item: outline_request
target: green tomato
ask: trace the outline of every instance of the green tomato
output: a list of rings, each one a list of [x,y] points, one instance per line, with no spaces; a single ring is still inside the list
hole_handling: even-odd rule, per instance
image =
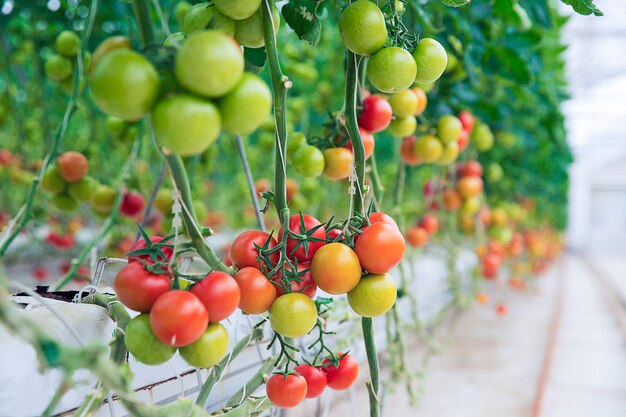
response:
[[[499,144],[505,148],[511,148],[517,144],[518,140],[517,136],[514,134],[510,132],[502,131],[498,131],[495,136],[495,139],[498,143]]]
[[[401,118],[411,116],[418,112],[419,100],[417,96],[412,90],[408,89],[403,91],[396,93],[390,96],[388,100],[391,106],[394,115]]]
[[[258,75],[250,73],[244,73],[239,82],[229,93],[220,100],[218,104],[222,119],[223,130],[233,134],[246,135],[256,130],[270,113],[272,105],[272,94],[269,88],[265,83]]]
[[[269,314],[271,326],[276,332],[285,337],[296,338],[304,336],[314,328],[317,321],[317,310],[315,304],[311,298],[301,293],[287,293],[277,298],[273,303],[270,309]]]
[[[401,138],[405,137],[410,136],[415,132],[417,125],[417,121],[414,115],[410,115],[410,116],[399,118],[394,119],[390,124],[387,129],[390,133],[396,137]]]
[[[489,229],[489,235],[494,239],[505,245],[509,244],[512,239],[513,235],[513,231],[510,227],[504,226],[494,226]]]
[[[220,30],[230,36],[234,36],[235,32],[235,21],[221,13],[213,5],[206,3],[200,3],[191,7],[185,16],[183,26],[183,32],[190,33],[206,29],[213,29]]]
[[[123,120],[114,116],[108,116],[105,121],[105,127],[112,137],[117,138],[121,136],[125,131],[128,124]]]
[[[215,7],[223,14],[235,20],[242,20],[247,18],[260,9],[261,0],[214,0]]]
[[[265,45],[263,33],[263,20],[261,7],[254,14],[242,20],[237,20],[235,23],[235,39],[243,46],[251,48],[259,48]],[[280,15],[276,7],[272,4],[271,8],[272,12],[272,20],[275,34],[279,30],[280,24]]]
[[[504,172],[501,166],[501,165],[496,162],[492,162],[487,166],[486,173],[486,177],[490,182],[494,183],[498,182],[503,178]]]
[[[72,62],[67,58],[63,56],[55,54],[49,57],[46,61],[44,67],[45,73],[47,78],[52,82],[59,82],[69,78],[72,73]]]
[[[461,121],[456,117],[452,115],[443,115],[439,120],[437,126],[437,135],[441,140],[445,144],[457,141],[462,132],[463,128]]]
[[[99,213],[105,214],[110,212],[114,204],[117,194],[115,190],[111,187],[107,185],[101,184],[96,187],[90,202],[94,210]]]
[[[404,90],[411,86],[415,79],[417,69],[415,61],[409,52],[399,47],[389,47],[380,50],[373,55],[370,60],[367,67],[367,75],[370,82],[375,88],[383,92],[389,93],[393,93]]]
[[[449,73],[453,71],[457,68],[459,62],[457,57],[453,54],[447,54],[448,61],[444,72]]]
[[[412,54],[417,65],[417,71],[415,81],[421,83],[431,83],[440,78],[446,68],[448,59],[447,54],[443,46],[436,40],[429,38],[423,38],[418,44]]]
[[[220,133],[221,127],[221,121],[219,111],[213,103],[188,95],[180,94],[163,99],[159,102],[152,114],[155,136],[159,145],[168,148],[171,152],[183,156],[190,156],[200,154],[215,142]]]
[[[428,83],[424,83],[414,82],[412,85],[412,87],[416,87],[422,89],[425,93],[429,93],[434,88],[435,84],[434,82]]]
[[[67,30],[60,32],[56,39],[55,43],[55,47],[58,52],[62,55],[70,58],[75,57],[80,49],[81,45],[81,41],[78,35],[72,31]]]
[[[436,162],[437,165],[444,166],[452,164],[457,158],[459,154],[459,147],[457,142],[453,141],[448,143],[444,145],[443,151],[441,156]]]
[[[464,213],[473,215],[474,214],[478,213],[478,210],[479,212],[481,206],[481,202],[480,197],[476,196],[472,196],[474,197],[467,198],[463,203],[461,210]]]
[[[355,288],[347,293],[348,302],[353,310],[362,317],[375,317],[383,314],[388,311],[392,307],[396,300],[397,294],[397,287],[392,277],[387,274],[369,274],[361,278],[359,282]]]
[[[428,163],[437,161],[442,156],[443,152],[443,146],[440,140],[436,137],[432,135],[424,135],[417,140],[415,144],[415,150],[420,159],[421,160]]]
[[[367,0],[357,0],[344,9],[339,20],[339,31],[344,44],[349,50],[358,55],[371,55],[383,48],[387,40],[387,30],[383,13],[376,4]]]
[[[478,151],[482,152],[486,152],[492,148],[494,141],[494,136],[489,126],[484,123],[479,122],[472,133],[471,138]]]
[[[141,119],[150,111],[159,92],[159,77],[155,68],[144,56],[129,49],[117,48],[112,50],[102,57],[93,69],[91,76],[91,86],[93,98],[100,109],[108,114],[122,119],[126,121],[135,121]]]
[[[216,365],[219,361],[225,357],[228,352],[228,334],[224,326],[218,323],[210,323],[202,336],[198,340],[191,344],[180,348],[179,351],[182,358],[190,365],[197,368],[207,368]]]
[[[240,47],[231,37],[219,31],[211,30],[192,33],[178,50],[175,60],[175,73],[177,81],[184,87],[193,93],[208,97],[219,97],[225,95],[239,82],[244,70],[244,58]]]
[[[308,145],[306,135],[301,132],[294,132],[289,135],[287,145],[287,155],[288,159],[292,160],[295,154],[299,149]]]
[[[49,165],[46,170],[41,181],[42,188],[48,192],[53,193],[60,193],[64,191],[67,187],[67,183],[61,175],[59,169],[57,165]]]
[[[68,194],[60,193],[61,194],[56,194],[52,196],[52,202],[57,209],[64,211],[71,211],[75,210],[78,206],[78,202],[74,198]]]
[[[192,7],[192,5],[188,2],[183,0],[178,2],[177,2],[174,9],[174,13],[179,27],[182,27],[184,24],[185,18],[188,12]]]
[[[140,362],[149,365],[159,365],[164,363],[171,359],[176,352],[176,348],[165,344],[158,340],[151,329],[149,314],[145,313],[132,318],[127,325],[124,334],[124,342],[129,352]]]
[[[322,174],[325,166],[325,160],[323,152],[313,145],[305,145],[296,151],[293,156],[292,163],[296,171],[305,178],[313,178]]]
[[[70,183],[68,187],[68,192],[71,197],[78,201],[88,201],[92,198],[95,187],[97,183],[92,177],[86,176],[78,181]]]
[[[155,197],[154,205],[157,210],[164,215],[168,215],[171,214],[173,205],[172,190],[168,188],[160,188],[157,193]]]

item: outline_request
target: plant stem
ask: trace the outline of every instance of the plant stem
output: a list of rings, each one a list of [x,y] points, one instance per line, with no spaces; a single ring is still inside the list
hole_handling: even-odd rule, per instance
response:
[[[243,168],[247,179],[250,195],[255,212],[256,217],[259,229],[262,231],[266,231],[264,221],[259,204],[252,174],[250,166],[247,157],[245,146],[242,138],[240,135],[236,135],[236,141]]]
[[[274,197],[274,203],[281,223],[283,223],[285,217],[283,212],[288,210],[286,194],[286,154],[287,140],[286,117],[286,100],[287,90],[291,88],[292,84],[288,77],[282,73],[278,53],[275,34],[273,28],[271,6],[269,0],[263,0],[261,5],[262,9],[263,26],[263,30],[265,45],[271,76],[273,95],[275,130],[276,139],[275,162]]]
[[[379,207],[382,207],[383,200],[385,188],[381,181],[379,173],[377,168],[377,164],[374,152],[369,159],[370,161],[370,166],[371,172],[370,176],[372,181],[375,197]]]
[[[155,41],[155,36],[149,9],[149,6],[146,0],[134,0],[132,4],[133,11],[138,25],[141,32],[144,43],[144,48],[147,48],[153,45]]]
[[[379,364],[376,350],[374,333],[373,322],[371,318],[362,317],[362,326],[363,334],[370,373],[370,380],[366,383],[368,388],[370,408],[370,417],[378,417],[380,414],[380,402],[378,397],[379,389]]]
[[[164,179],[166,170],[166,164],[167,163],[163,162],[159,172],[159,176],[158,176],[150,195],[149,200],[143,215],[143,219],[141,223],[142,228],[145,228],[148,223],[150,215],[152,211],[157,194]],[[141,232],[139,229],[135,237],[135,241],[139,240],[141,236]]]

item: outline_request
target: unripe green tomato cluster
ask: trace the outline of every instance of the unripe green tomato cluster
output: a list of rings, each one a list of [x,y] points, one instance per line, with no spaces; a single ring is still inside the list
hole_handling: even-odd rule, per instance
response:
[[[59,84],[65,92],[69,94],[72,90],[73,84],[73,74],[77,66],[77,56],[81,47],[81,41],[78,35],[72,31],[66,30],[59,33],[55,41],[55,48],[57,53],[49,56],[45,61],[44,66],[44,70],[47,79],[51,82]],[[89,67],[91,59],[91,55],[87,52],[82,55],[82,66],[84,71]],[[79,89],[83,86],[79,84]]]

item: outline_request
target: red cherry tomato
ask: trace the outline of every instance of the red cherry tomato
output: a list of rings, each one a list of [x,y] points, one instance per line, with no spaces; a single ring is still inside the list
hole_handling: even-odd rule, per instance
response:
[[[432,234],[438,233],[437,232],[439,228],[439,222],[437,218],[432,215],[425,215],[422,219],[419,225],[427,231],[429,235],[434,235]]]
[[[388,127],[391,122],[393,115],[392,108],[388,101],[381,97],[380,96],[370,95],[363,100],[363,109],[358,119],[359,126],[360,126],[372,133],[380,132]]]
[[[206,308],[209,314],[209,320],[212,324],[223,320],[229,316],[235,311],[239,304],[241,296],[239,287],[236,280],[227,273],[217,271],[208,274],[206,277],[192,287],[190,291],[197,296]]]
[[[388,272],[402,260],[406,249],[404,237],[397,227],[387,223],[379,222],[372,225],[364,229],[355,245],[355,251],[363,268],[369,272],[375,274],[382,274]]]
[[[250,230],[240,234],[233,242],[231,246],[230,253],[231,261],[237,268],[252,267],[259,268],[258,256],[259,254],[257,249],[255,246],[263,247],[270,238],[268,248],[269,249],[275,247],[277,243],[275,239],[268,234],[268,233],[256,230]],[[279,259],[279,252],[274,252],[269,256],[270,260],[273,264],[277,263]]]
[[[460,119],[460,120],[462,124],[463,130],[471,134],[473,130],[475,125],[475,118],[472,113],[466,110],[459,112],[458,118]]]
[[[375,141],[373,136],[370,132],[359,126],[359,129],[364,148],[365,156],[366,160],[370,158],[374,151],[375,147]],[[353,149],[352,142],[349,139],[346,146],[351,152]]]
[[[117,274],[114,284],[114,289],[118,298],[126,307],[139,312],[149,312],[158,298],[162,295],[170,291],[170,280],[168,276],[164,275],[157,275],[147,271],[140,262],[131,262],[123,267]]]
[[[131,218],[135,218],[141,215],[142,212],[145,205],[145,201],[143,196],[139,193],[131,192],[124,193],[122,202],[120,208],[120,215]]]
[[[155,262],[149,254],[143,254],[139,255],[128,256],[128,261],[129,263],[141,261],[150,264],[154,264]],[[173,253],[173,247],[167,246],[161,246],[160,248],[163,254],[167,258],[163,259],[161,256],[157,256],[157,262],[168,262],[171,257]],[[142,238],[133,244],[129,252],[130,253],[143,249],[147,248],[147,242]],[[149,236],[151,243],[158,243],[162,241],[164,237],[156,236]],[[167,241],[163,242],[168,244],[171,242]]]
[[[358,377],[359,371],[359,365],[355,358],[349,354],[343,355],[339,353],[340,360],[338,366],[331,365],[331,361],[328,357],[322,362],[329,365],[321,367],[326,373],[328,386],[334,390],[345,390],[351,387]]]
[[[463,130],[457,140],[457,143],[459,148],[459,152],[461,152],[465,150],[468,146],[470,141],[470,133],[464,130]]]
[[[164,294],[156,300],[150,312],[150,324],[155,336],[163,343],[171,346],[178,347],[189,345],[199,339],[204,333],[209,322],[209,316],[207,310],[201,301],[191,292],[179,290],[174,290]]]
[[[311,298],[315,297],[318,288],[312,277],[311,270],[311,263],[299,263],[297,268],[298,274],[304,273],[299,277],[300,281],[291,281],[291,292],[299,292],[304,294]],[[276,296],[278,297],[285,294],[281,281],[282,272],[280,269],[274,278],[270,279],[276,288]]]
[[[327,242],[333,242],[337,241],[338,242],[342,242],[344,239],[343,235],[342,237],[343,230],[339,228],[333,228],[327,231]],[[337,240],[335,239],[340,238]]]
[[[276,406],[282,408],[291,408],[296,406],[303,402],[307,393],[307,384],[306,380],[303,376],[295,374],[283,375],[285,374],[273,374],[268,380],[266,386],[267,395],[270,401]]]
[[[287,256],[294,257],[300,262],[310,262],[317,250],[325,244],[326,234],[324,226],[316,228],[311,237],[320,241],[310,241],[306,243],[307,248],[305,250],[305,243],[293,237],[288,237],[286,245],[287,251]],[[316,218],[307,214],[297,214],[290,217],[289,222],[289,228],[293,233],[300,234],[307,232],[321,224]],[[278,242],[282,241],[284,228],[282,225],[279,231]],[[304,225],[304,231],[302,228],[302,222]]]
[[[469,160],[460,166],[459,171],[459,175],[462,177],[470,177],[472,176],[481,177],[483,173],[483,169],[481,164],[477,161],[473,160]]]
[[[293,369],[298,373],[304,377],[307,383],[307,391],[306,398],[315,398],[321,395],[327,385],[327,376],[325,372],[320,368],[305,364],[303,364]]]
[[[400,148],[400,155],[403,161],[406,165],[413,166],[420,165],[421,161],[416,151],[415,146],[416,140],[417,140],[415,136],[408,136],[403,139]]]

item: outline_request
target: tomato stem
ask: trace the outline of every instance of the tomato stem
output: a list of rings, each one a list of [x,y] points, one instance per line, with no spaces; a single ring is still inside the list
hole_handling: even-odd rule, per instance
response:
[[[253,178],[246,152],[245,145],[241,136],[236,134],[236,141],[243,168],[245,173],[252,202],[258,224],[259,230],[264,231],[266,230],[262,212],[261,211]]]
[[[142,34],[142,36],[144,43],[144,48],[147,48],[153,45],[155,41],[154,29],[153,28],[148,4],[146,0],[136,0],[132,2],[132,6],[136,21]]]
[[[373,323],[372,318],[362,317],[361,322],[366,352],[370,373],[370,380],[366,384],[368,388],[370,407],[370,417],[378,417],[380,414],[380,402],[378,397],[379,389],[379,371],[380,371],[375,342]]]

